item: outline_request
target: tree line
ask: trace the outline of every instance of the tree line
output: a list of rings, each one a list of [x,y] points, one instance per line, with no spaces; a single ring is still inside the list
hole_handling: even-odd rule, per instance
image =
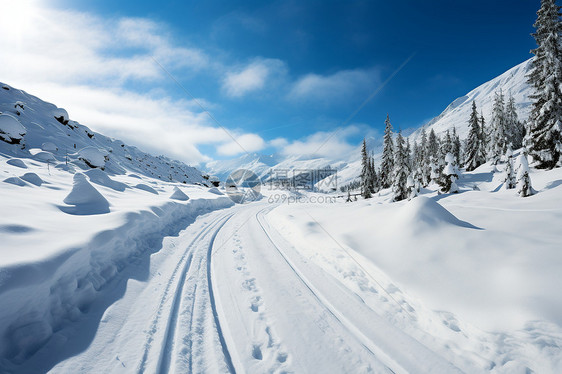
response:
[[[531,63],[531,70],[527,77],[528,84],[533,88],[531,113],[526,123],[519,121],[515,100],[511,95],[506,99],[501,89],[496,91],[489,125],[485,120],[482,112],[478,113],[476,102],[472,101],[472,109],[468,120],[469,130],[467,138],[462,143],[454,126],[445,132],[442,137],[437,136],[432,128],[428,134],[425,127],[413,145],[399,132],[394,136],[388,114],[385,123],[382,159],[379,168],[375,167],[374,158],[369,155],[365,139],[361,150],[362,167],[359,181],[347,186],[347,191],[352,187],[360,187],[362,196],[367,199],[382,189],[391,188],[393,200],[398,201],[416,196],[420,189],[434,183],[439,184],[441,192],[458,192],[457,181],[461,167],[470,172],[487,162],[497,166],[504,159],[504,188],[516,188],[520,196],[528,196],[533,193],[530,178],[527,156],[531,156],[532,166],[541,169],[551,169],[560,165],[562,150],[562,27],[560,8],[555,0],[542,0],[534,26],[537,31],[533,34],[538,47],[531,51],[535,56]],[[521,149],[516,169],[513,162],[513,149]]]

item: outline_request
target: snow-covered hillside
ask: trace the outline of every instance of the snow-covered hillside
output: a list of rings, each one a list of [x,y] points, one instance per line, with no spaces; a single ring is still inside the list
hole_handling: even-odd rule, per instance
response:
[[[529,98],[532,88],[528,85],[526,76],[531,66],[531,59],[530,59],[514,67],[497,77],[485,83],[466,94],[466,95],[456,99],[439,115],[417,130],[410,137],[411,141],[417,139],[424,127],[427,131],[434,130],[438,136],[455,127],[461,139],[465,139],[468,134],[468,121],[471,109],[472,101],[475,101],[479,112],[481,111],[488,122],[491,116],[494,95],[500,88],[506,97],[513,96],[515,101],[519,119],[523,121],[527,119],[531,108],[531,102]]]
[[[145,277],[149,257],[161,248],[163,238],[176,234],[200,215],[232,206],[232,201],[221,193],[205,186],[207,180],[197,169],[161,156],[154,157],[120,141],[103,136],[68,118],[67,111],[6,85],[1,86],[0,98],[0,306],[0,372],[40,373],[46,370],[63,356],[50,354],[34,355],[42,349],[58,351],[79,321],[85,323],[84,317],[93,306],[107,305],[117,298],[116,278],[121,282]],[[64,356],[70,351],[67,345]]]
[[[51,165],[60,168],[67,168],[66,163],[70,164],[69,168],[89,169],[87,163],[95,162],[109,173],[122,175],[130,172],[167,181],[195,184],[207,183],[200,171],[181,162],[162,156],[155,157],[121,141],[104,136],[73,120],[64,109],[57,107],[23,91],[0,83],[0,112],[2,116],[23,127],[25,134],[17,144],[10,144],[5,141],[0,141],[0,151],[3,155],[29,159],[45,163],[50,160]],[[0,121],[0,134],[4,125],[7,121]]]

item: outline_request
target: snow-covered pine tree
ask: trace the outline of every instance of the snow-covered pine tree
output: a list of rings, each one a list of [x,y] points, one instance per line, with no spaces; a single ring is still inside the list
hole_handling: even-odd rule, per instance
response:
[[[367,149],[366,141],[364,138],[361,153],[362,160],[361,161],[362,165],[361,176],[361,186],[362,196],[366,199],[371,198],[370,177],[371,179],[370,170],[370,162]]]
[[[430,163],[431,162],[439,159],[439,141],[433,129],[431,129],[431,130],[428,137],[426,153],[427,156]]]
[[[530,52],[536,55],[532,62],[532,69],[528,76],[528,82],[534,89],[534,94],[529,97],[533,100],[533,104],[529,119],[530,125],[528,136],[529,153],[537,163],[536,167],[549,169],[554,168],[560,158],[561,151],[558,146],[560,142],[562,127],[562,46],[561,42],[562,26],[560,9],[555,0],[542,0],[540,9],[537,13],[537,19],[534,25],[536,31],[533,35],[538,47]]]
[[[495,95],[490,126],[490,135],[489,154],[493,164],[496,165],[499,161],[501,157],[505,152],[507,148],[507,136],[505,112],[505,108],[504,97],[501,89],[495,93]]]
[[[418,190],[416,187],[416,183],[412,175],[408,175],[407,180],[406,186],[407,192],[407,199],[410,200],[414,198],[418,195]]]
[[[452,153],[453,144],[452,142],[452,138],[449,129],[447,129],[445,134],[441,142],[440,143],[440,157],[444,159],[445,157],[448,153]]]
[[[511,143],[513,149],[517,149],[521,148],[523,144],[522,144],[525,133],[525,128],[522,122],[519,120],[516,108],[515,100],[511,94],[506,105],[505,112],[506,128],[508,132],[508,143]]]
[[[478,117],[477,109],[475,101],[473,101],[471,114],[469,120],[469,131],[467,140],[466,144],[465,153],[466,158],[464,162],[467,171],[471,171],[475,170],[478,166],[482,165],[485,161],[482,157],[482,153],[481,149],[482,145],[481,138],[481,132],[480,121]]]
[[[421,137],[419,149],[420,154],[419,158],[420,160],[420,164],[419,166],[421,170],[421,174],[423,182],[422,184],[424,187],[428,185],[430,181],[431,170],[430,167],[430,158],[427,153],[427,134],[425,128],[423,128],[421,133]]]
[[[394,164],[394,175],[392,187],[393,197],[393,201],[400,201],[408,197],[407,190],[406,186],[409,173],[408,167],[406,163],[406,152],[404,139],[399,131],[396,140],[396,146]]]
[[[458,186],[456,185],[456,181],[459,177],[456,169],[454,165],[454,156],[449,152],[445,157],[445,162],[446,164],[442,172],[442,177],[440,181],[441,188],[441,192],[446,193],[458,193]]]
[[[508,145],[508,149],[505,156],[506,158],[505,171],[504,184],[504,188],[507,189],[512,189],[516,187],[516,178],[513,167],[513,152],[510,145],[509,147]]]
[[[388,114],[385,123],[385,128],[383,142],[383,151],[381,164],[381,168],[379,176],[381,181],[381,188],[388,188],[392,185],[393,181],[394,161],[394,144],[392,134],[392,126],[389,119]]]
[[[406,164],[409,170],[411,170],[413,166],[412,163],[412,152],[410,143],[409,138],[406,138],[405,152],[406,154]]]
[[[453,144],[452,145],[452,152],[456,162],[456,163],[459,168],[462,164],[462,148],[460,138],[457,133],[455,127],[453,127],[452,134],[452,140]]]
[[[533,195],[534,191],[532,187],[530,176],[530,172],[527,158],[526,153],[526,149],[521,153],[518,159],[517,178],[517,193],[522,197],[527,197]]]
[[[438,162],[436,159],[432,158],[429,166],[430,170],[430,182],[438,184],[440,179],[440,173],[439,169]]]
[[[486,126],[486,122],[482,112],[481,110],[480,117],[480,155],[481,158],[485,163],[488,159],[487,155],[488,145],[488,140],[489,136],[488,131]]]
[[[374,158],[372,155],[369,160],[370,166],[370,175],[371,179],[370,181],[371,193],[373,193],[378,192],[379,188],[378,187],[379,182],[378,181],[378,177],[375,166],[374,162]]]

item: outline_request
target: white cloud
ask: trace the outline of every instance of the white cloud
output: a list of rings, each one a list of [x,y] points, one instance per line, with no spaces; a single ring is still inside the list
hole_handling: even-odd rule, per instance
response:
[[[289,143],[287,140],[287,139],[279,137],[272,140],[268,143],[273,147],[279,149],[281,149],[287,146]]]
[[[367,94],[366,93],[375,89],[379,79],[379,72],[375,69],[357,69],[353,70],[342,70],[330,75],[308,74],[300,78],[294,83],[289,95],[289,100],[308,100],[329,103],[354,98],[359,93]]]
[[[192,100],[173,100],[164,94],[158,85],[168,79],[152,57],[171,71],[178,69],[196,71],[208,67],[209,57],[200,50],[174,44],[164,25],[143,18],[128,18],[108,19],[81,12],[26,7],[25,28],[13,22],[0,22],[0,49],[5,53],[0,69],[0,75],[7,83],[67,109],[71,117],[99,132],[115,137],[154,153],[162,153],[192,163],[207,161],[208,157],[200,153],[196,146],[203,144],[221,144],[230,140],[228,134],[213,123]],[[128,82],[144,84],[150,88],[140,93],[126,89]],[[2,11],[2,19],[11,19],[16,7]],[[213,105],[199,99],[207,108]]]
[[[231,97],[241,97],[251,92],[260,90],[264,88],[267,81],[273,78],[277,75],[283,74],[285,70],[285,65],[282,61],[275,59],[259,59],[242,68],[227,73],[223,81],[223,89],[226,94]]]
[[[317,132],[301,139],[290,142],[283,138],[279,138],[269,143],[277,148],[280,153],[286,156],[305,156],[324,157],[330,159],[340,159],[344,158],[350,153],[355,151],[356,146],[349,143],[347,138],[358,133],[359,128],[355,126],[347,126],[347,127],[336,129],[332,132]]]
[[[217,152],[222,155],[227,156],[234,156],[242,153],[249,152],[256,152],[262,150],[266,144],[264,140],[259,136],[255,134],[245,134],[235,137],[236,141],[232,140],[221,145],[217,148]]]

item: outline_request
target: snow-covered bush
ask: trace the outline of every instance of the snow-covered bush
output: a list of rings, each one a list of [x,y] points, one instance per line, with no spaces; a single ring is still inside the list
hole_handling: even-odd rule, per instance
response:
[[[56,120],[65,125],[67,125],[69,121],[69,117],[67,112],[65,109],[61,108],[55,108],[57,109],[53,110],[53,115]]]
[[[19,144],[23,138],[27,131],[23,125],[14,117],[8,114],[0,114],[0,139],[8,143],[13,144]]]
[[[90,146],[81,149],[78,153],[78,158],[86,163],[89,167],[94,168],[100,168],[103,170],[105,167],[106,157],[105,153],[101,151],[97,148]]]

